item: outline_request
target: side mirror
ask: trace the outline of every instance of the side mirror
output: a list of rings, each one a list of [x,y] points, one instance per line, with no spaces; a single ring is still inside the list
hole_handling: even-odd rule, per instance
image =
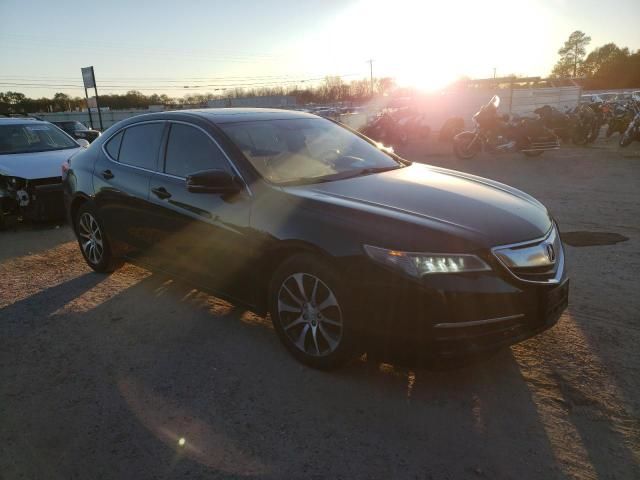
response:
[[[90,144],[86,139],[76,139],[76,141],[80,146],[84,148],[88,148]]]
[[[241,190],[241,186],[233,175],[223,170],[207,170],[197,172],[187,176],[186,181],[188,191],[194,193],[206,193],[229,194],[237,193]]]

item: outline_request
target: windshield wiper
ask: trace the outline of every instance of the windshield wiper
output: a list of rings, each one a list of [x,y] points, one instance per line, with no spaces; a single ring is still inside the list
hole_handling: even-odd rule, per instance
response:
[[[371,167],[362,169],[357,171],[358,176],[359,175],[365,175],[369,174],[380,173],[397,169],[399,168],[403,168],[402,166],[398,165],[392,165],[394,166],[378,167]]]
[[[401,165],[392,165],[394,166],[376,167],[371,167],[343,172],[335,173],[323,176],[313,177],[306,177],[288,180],[283,182],[279,182],[278,185],[283,186],[301,185],[318,183],[322,183],[346,179],[366,175],[385,172],[405,167]]]
[[[362,176],[379,173],[399,169],[404,167],[400,165],[392,165],[394,166],[376,167],[369,167],[351,171],[344,172],[343,174],[337,174],[331,179],[338,180]]]

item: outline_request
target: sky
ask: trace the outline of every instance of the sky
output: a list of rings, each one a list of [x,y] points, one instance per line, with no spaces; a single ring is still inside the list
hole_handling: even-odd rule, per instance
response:
[[[547,76],[557,59],[557,51],[572,31],[580,29],[593,38],[589,49],[611,42],[635,50],[640,49],[640,0],[515,0],[437,0],[271,0],[91,1],[0,0],[0,91],[19,91],[31,97],[51,96],[55,91],[83,97],[80,67],[94,65],[99,93],[123,93],[132,89],[178,97],[191,93],[224,93],[228,88],[312,84],[327,75],[341,75],[345,81],[368,78],[371,58],[375,77],[394,77],[398,84],[432,91],[464,75],[475,78],[505,75]]]

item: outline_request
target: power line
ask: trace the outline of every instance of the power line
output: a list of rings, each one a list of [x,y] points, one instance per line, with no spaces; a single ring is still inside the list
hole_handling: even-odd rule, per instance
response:
[[[159,85],[152,85],[144,86],[132,84],[130,85],[102,85],[107,90],[199,90],[204,89],[225,90],[235,88],[273,86],[302,83],[318,81],[326,78],[326,76],[291,80],[263,82],[233,83],[218,83],[202,85],[185,85],[181,86]],[[43,88],[83,88],[82,84],[30,82],[16,82],[0,81],[0,86]],[[343,78],[357,76],[360,74],[344,74],[342,75],[333,75]]]
[[[146,77],[100,76],[101,83],[111,83],[115,81],[145,81],[173,83],[187,83],[192,82],[196,83],[200,82],[220,80],[237,80],[280,79],[288,79],[307,78],[313,74],[308,74],[289,75],[268,75],[250,76],[242,75],[213,77],[215,76],[193,77]],[[0,80],[31,81],[74,81],[79,78],[76,76],[71,77],[53,76],[19,75],[6,75],[0,74]]]

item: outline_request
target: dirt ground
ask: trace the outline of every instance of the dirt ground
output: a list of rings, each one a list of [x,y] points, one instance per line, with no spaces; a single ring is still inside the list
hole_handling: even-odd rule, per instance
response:
[[[461,368],[402,367],[360,359],[337,371],[325,373],[300,366],[282,349],[268,321],[176,281],[129,265],[110,276],[94,274],[85,266],[68,227],[22,226],[16,231],[0,233],[0,479],[344,478],[489,479],[639,479],[640,471],[640,158],[637,149],[623,152],[603,143],[591,148],[567,148],[532,160],[519,155],[485,156],[462,163],[451,158],[441,146],[415,144],[401,152],[410,159],[468,171],[512,184],[543,200],[558,220],[563,234],[580,239],[598,232],[592,246],[566,247],[572,285],[570,306],[554,329],[487,359],[474,361]]]

